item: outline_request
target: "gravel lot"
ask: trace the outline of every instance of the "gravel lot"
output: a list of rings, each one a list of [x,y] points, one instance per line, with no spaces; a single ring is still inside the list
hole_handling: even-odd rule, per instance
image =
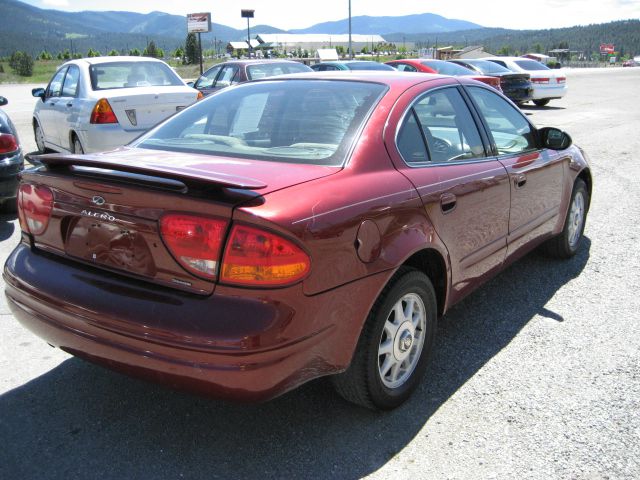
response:
[[[435,354],[423,385],[406,405],[392,413],[375,413],[353,407],[336,396],[323,379],[264,405],[238,405],[204,399],[134,380],[78,360],[52,348],[18,325],[0,298],[0,478],[166,479],[187,478],[410,478],[457,479],[523,478],[640,479],[640,192],[640,68],[568,71],[569,96],[544,108],[525,108],[537,126],[555,125],[568,131],[589,154],[596,183],[584,247],[572,261],[558,263],[533,252],[448,313],[439,329]],[[35,148],[29,120],[33,105],[29,86],[0,85],[0,93],[10,99],[6,109],[17,124],[27,149]],[[14,217],[0,218],[0,257],[4,260],[19,238],[19,227]]]

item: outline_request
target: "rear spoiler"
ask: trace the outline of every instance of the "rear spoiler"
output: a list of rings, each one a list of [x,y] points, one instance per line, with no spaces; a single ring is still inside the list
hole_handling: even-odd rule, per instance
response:
[[[231,188],[249,190],[256,190],[266,188],[267,184],[259,180],[242,176],[217,172],[213,169],[203,168],[204,161],[195,161],[191,164],[172,165],[168,162],[138,161],[131,158],[123,159],[117,156],[112,161],[108,156],[100,155],[90,155],[47,154],[30,156],[30,160],[37,165],[39,163],[45,165],[49,170],[64,169],[71,169],[75,167],[86,167],[104,170],[107,175],[111,172],[123,172],[150,177],[155,177],[173,181],[194,182],[213,185],[225,188]]]

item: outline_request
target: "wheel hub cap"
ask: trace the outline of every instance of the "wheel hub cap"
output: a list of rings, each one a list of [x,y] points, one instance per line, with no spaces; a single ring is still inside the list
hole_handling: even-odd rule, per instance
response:
[[[400,340],[399,345],[400,350],[404,352],[405,351],[409,350],[413,342],[413,338],[412,334],[407,331],[405,331],[402,336]]]

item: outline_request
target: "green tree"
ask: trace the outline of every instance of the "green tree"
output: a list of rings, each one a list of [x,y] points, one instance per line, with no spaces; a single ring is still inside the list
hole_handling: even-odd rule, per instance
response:
[[[198,46],[195,33],[189,33],[186,38],[185,45],[185,53],[183,63],[188,64],[195,64],[199,63],[199,57]]]
[[[533,45],[532,49],[534,53],[543,53],[543,46],[538,42]]]
[[[38,56],[37,58],[40,60],[52,60],[53,58],[51,54],[45,50],[43,50]]]
[[[173,53],[172,55],[174,58],[178,58],[181,59],[184,57],[185,53],[183,48],[182,47],[178,47]]]
[[[117,50],[113,49],[108,53],[108,56],[118,56],[119,54],[119,52]]]
[[[67,60],[71,59],[71,54],[67,48],[63,53],[62,55],[62,59]]]
[[[11,56],[9,60],[9,65],[19,76],[29,77],[33,75],[33,69],[34,61],[32,56],[24,52],[20,51],[15,51]]]
[[[141,53],[139,49],[135,48],[131,50],[130,49],[129,54],[131,56],[141,56]]]
[[[155,58],[159,58],[159,53],[154,41],[151,41],[144,50],[143,52],[143,56]]]
[[[94,48],[89,48],[89,49],[87,52],[87,57],[91,58],[93,57],[97,57],[101,56],[101,53],[99,51],[92,49]]]

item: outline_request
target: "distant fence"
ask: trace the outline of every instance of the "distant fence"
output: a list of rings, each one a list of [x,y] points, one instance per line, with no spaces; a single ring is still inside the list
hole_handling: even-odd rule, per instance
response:
[[[576,68],[606,68],[614,65],[612,65],[606,62],[592,61],[578,61],[572,60],[574,61],[561,61],[563,67]]]

